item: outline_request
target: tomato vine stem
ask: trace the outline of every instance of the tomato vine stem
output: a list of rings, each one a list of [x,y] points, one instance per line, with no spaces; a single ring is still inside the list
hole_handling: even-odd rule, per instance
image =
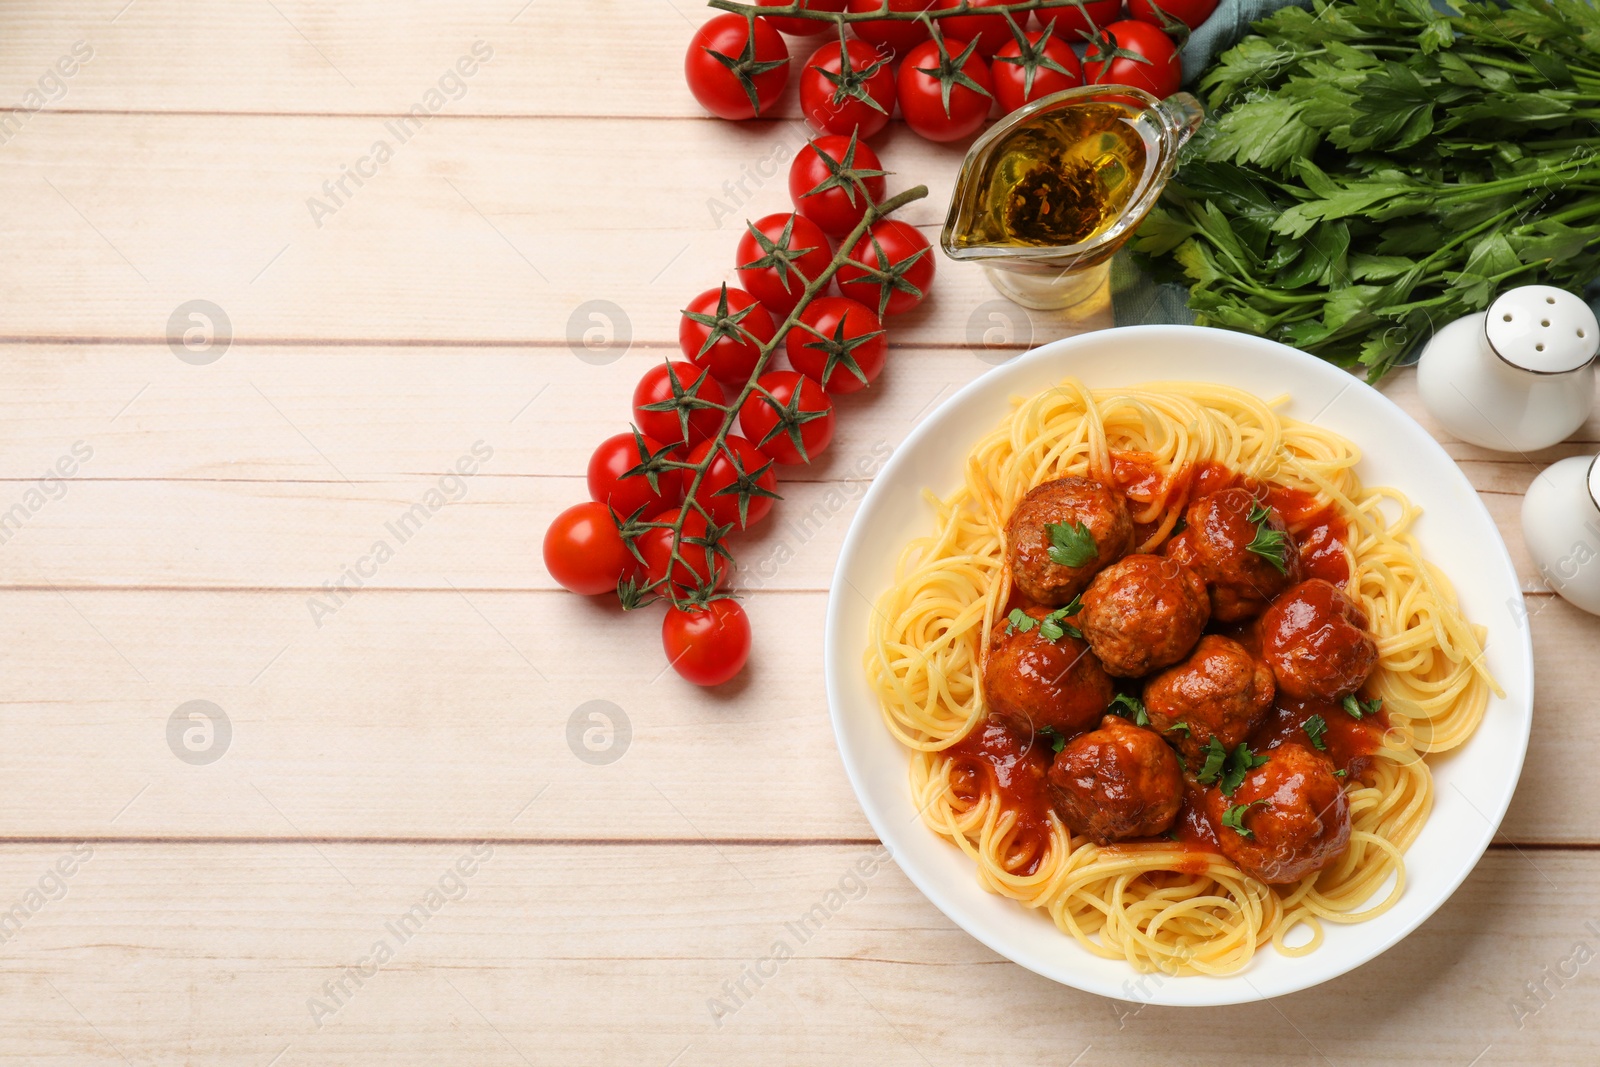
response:
[[[713,597],[719,580],[717,552],[713,547],[703,545],[709,577],[703,585],[681,601],[674,588],[674,571],[679,564],[692,573],[698,573],[682,554],[684,521],[693,507],[714,531],[721,529],[696,494],[710,466],[717,461],[736,422],[740,408],[749,397],[760,390],[759,381],[779,346],[785,343],[788,332],[799,324],[803,312],[826,288],[840,268],[851,262],[850,252],[876,223],[908,204],[927,197],[929,190],[925,185],[918,185],[870,205],[860,222],[841,241],[827,268],[808,282],[796,304],[775,331],[772,339],[761,344],[755,364],[739,393],[725,404],[709,405],[723,411],[723,419],[702,461],[674,463],[675,468],[693,474],[685,490],[685,500],[672,523],[627,523],[635,535],[647,529],[671,529],[669,560],[663,578],[637,589],[626,590],[619,584],[619,596],[625,607],[644,606],[639,596],[665,595],[676,605],[683,603],[702,603]],[[638,550],[629,539],[629,549],[639,559]]]
[[[962,0],[954,7],[917,11],[894,11],[888,9],[888,0],[884,0],[881,7],[873,11],[851,12],[827,12],[810,9],[797,2],[781,6],[765,7],[736,0],[707,0],[709,7],[746,16],[801,18],[838,23],[849,23],[865,21],[915,21],[928,18],[937,19],[975,14],[987,15],[1022,14],[1037,10],[1085,7],[1086,0],[1020,0],[1014,3],[982,7],[975,6],[967,0]]]

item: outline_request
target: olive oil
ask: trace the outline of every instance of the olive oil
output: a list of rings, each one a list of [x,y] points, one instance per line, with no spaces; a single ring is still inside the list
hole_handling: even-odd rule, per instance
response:
[[[1040,114],[993,146],[976,186],[981,191],[965,231],[954,235],[956,247],[998,246],[1062,248],[1089,242],[1116,222],[1140,189],[1152,146],[1147,145],[1143,109],[1099,99]]]

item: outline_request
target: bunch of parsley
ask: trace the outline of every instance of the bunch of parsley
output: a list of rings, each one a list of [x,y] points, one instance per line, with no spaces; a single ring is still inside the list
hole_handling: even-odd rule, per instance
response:
[[[1452,319],[1484,308],[1503,288],[1535,282],[1576,289],[1600,275],[1600,12],[1587,0],[1508,0],[1507,5],[1461,2],[1458,16],[1441,15],[1425,0],[1314,0],[1314,10],[1286,7],[1253,26],[1254,34],[1220,57],[1198,86],[1210,109],[1209,120],[1186,148],[1178,175],[1133,239],[1134,252],[1158,278],[1188,282],[1198,321],[1278,339],[1347,367],[1362,365],[1373,382]]]

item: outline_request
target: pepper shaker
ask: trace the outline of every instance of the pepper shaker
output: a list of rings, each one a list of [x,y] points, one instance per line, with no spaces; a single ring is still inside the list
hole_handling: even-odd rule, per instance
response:
[[[1577,607],[1594,614],[1600,614],[1600,457],[1580,456],[1560,460],[1537,477],[1524,498],[1521,521],[1527,550],[1550,587]]]
[[[1536,451],[1556,444],[1572,434],[1588,417],[1594,400],[1594,358],[1600,347],[1600,326],[1592,309],[1577,295],[1551,286],[1531,285],[1511,289],[1497,297],[1487,311],[1463,317],[1440,329],[1425,347],[1418,365],[1418,385],[1422,402],[1447,431],[1465,441],[1499,451]]]

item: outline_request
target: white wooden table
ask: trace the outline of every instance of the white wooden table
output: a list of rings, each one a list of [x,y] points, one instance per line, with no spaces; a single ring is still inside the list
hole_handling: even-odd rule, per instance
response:
[[[631,616],[555,589],[538,548],[548,518],[583,495],[587,453],[624,423],[633,382],[675,346],[677,309],[730,274],[741,219],[787,207],[782,165],[804,134],[795,120],[735,125],[703,118],[681,82],[681,51],[703,12],[690,0],[417,0],[413,2],[90,0],[0,6],[0,312],[0,910],[0,1058],[26,1064],[1151,1063],[1592,1063],[1600,945],[1600,723],[1593,685],[1599,623],[1548,594],[1521,550],[1516,509],[1539,463],[1597,448],[1600,426],[1528,463],[1449,442],[1496,516],[1522,568],[1539,669],[1534,740],[1520,790],[1495,845],[1453,900],[1411,938],[1356,974],[1278,1002],[1196,1013],[1139,1007],[1152,979],[1115,1003],[1056,986],[990,954],[937,913],[889,863],[851,900],[828,895],[876,842],[848,787],[829,731],[819,666],[827,576],[867,477],[933,404],[1000,357],[971,347],[992,295],[977,272],[946,262],[929,305],[893,325],[891,366],[870,397],[849,398],[828,460],[785,483],[787,501],[741,551],[757,646],[746,676],[719,691],[697,691],[666,670],[654,611]],[[935,229],[960,155],[892,128],[880,146],[898,188],[925,181],[934,193],[905,217]],[[568,344],[573,314],[597,299],[621,308],[632,345],[599,354]],[[388,529],[477,446],[493,454],[401,542]],[[179,359],[165,338],[198,299],[219,307],[229,326]],[[1009,337],[1010,350],[1109,322],[1103,301],[1070,319],[1040,315]],[[478,42],[480,61],[402,141],[395,129]],[[577,740],[593,700],[614,705],[612,747],[597,758]],[[381,539],[395,550],[349,597],[326,592]],[[784,924],[831,900],[828,922],[802,945]],[[796,955],[757,980],[746,974],[783,938]],[[1409,373],[1386,390],[1416,413]]]

